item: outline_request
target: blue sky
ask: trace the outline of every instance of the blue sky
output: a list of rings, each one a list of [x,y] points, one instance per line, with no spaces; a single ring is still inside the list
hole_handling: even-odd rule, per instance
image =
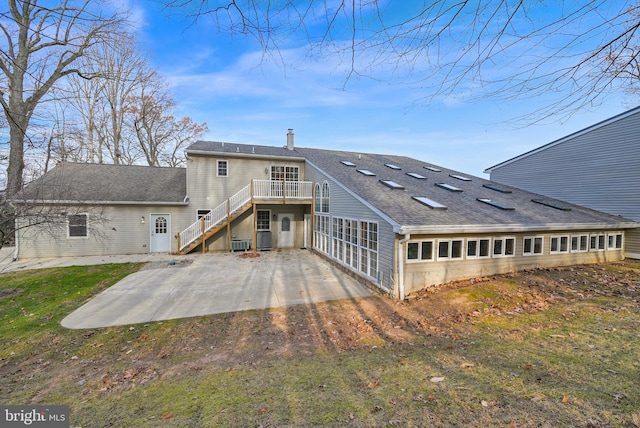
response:
[[[622,91],[615,91],[600,104],[580,111],[561,121],[549,120],[541,124],[526,126],[513,120],[548,102],[544,96],[520,96],[507,101],[494,99],[476,100],[468,95],[475,87],[469,85],[445,97],[426,99],[422,90],[395,79],[352,78],[346,81],[345,66],[334,56],[308,58],[305,43],[285,45],[281,51],[283,65],[265,58],[256,42],[237,35],[220,34],[204,19],[194,24],[177,15],[168,16],[156,3],[140,2],[132,5],[139,25],[137,34],[143,49],[149,50],[151,61],[168,80],[180,114],[208,124],[210,130],[204,139],[251,144],[285,145],[287,128],[294,128],[297,146],[404,155],[481,177],[485,168],[598,122],[633,107],[631,98]],[[495,73],[504,73],[509,67],[500,67]],[[392,71],[377,70],[385,77]]]

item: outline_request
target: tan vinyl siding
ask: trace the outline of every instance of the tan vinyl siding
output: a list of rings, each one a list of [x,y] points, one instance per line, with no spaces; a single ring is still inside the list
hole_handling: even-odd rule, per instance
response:
[[[35,258],[48,257],[102,255],[148,253],[150,249],[150,214],[169,214],[171,218],[171,251],[175,252],[177,248],[176,234],[183,226],[188,211],[188,207],[144,206],[107,206],[103,207],[80,207],[69,209],[69,212],[88,214],[88,236],[68,238],[66,217],[62,217],[58,222],[45,224],[40,226],[33,226],[19,230],[18,238],[19,258]],[[145,223],[140,222],[144,215]]]
[[[525,269],[605,262],[622,260],[624,256],[622,250],[613,250],[557,253],[550,255],[550,244],[552,236],[561,236],[607,234],[607,230],[595,233],[591,231],[580,232],[572,231],[570,232],[536,233],[494,234],[488,235],[412,235],[409,242],[434,241],[436,253],[438,240],[463,239],[463,258],[459,260],[438,260],[436,256],[433,261],[406,261],[404,269],[405,293],[411,293],[435,285],[458,280],[483,277],[503,273],[513,272]],[[469,239],[487,238],[491,239],[515,237],[515,249],[514,256],[508,256],[481,258],[466,258],[466,244]],[[523,255],[523,237],[543,237],[543,255]]]
[[[279,160],[236,158],[225,155],[216,156],[206,156],[190,155],[187,165],[187,190],[190,204],[193,208],[193,217],[195,221],[196,209],[213,209],[226,199],[233,195],[251,183],[251,179],[269,180],[271,167],[276,165],[295,166],[299,167],[301,181],[305,175],[305,167],[304,162]],[[228,160],[228,177],[217,177],[217,160]]]

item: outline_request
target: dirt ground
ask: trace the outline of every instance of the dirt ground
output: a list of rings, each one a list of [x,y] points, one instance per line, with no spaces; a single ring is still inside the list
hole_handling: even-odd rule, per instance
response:
[[[232,371],[234,367],[273,364],[279,357],[288,358],[327,352],[346,352],[357,349],[387,346],[423,340],[427,337],[432,341],[458,339],[480,317],[493,315],[504,317],[545,310],[557,303],[585,300],[595,296],[627,297],[628,306],[637,308],[640,304],[640,261],[627,261],[622,263],[533,270],[452,283],[428,289],[403,302],[380,296],[266,310],[244,312],[108,329],[89,330],[82,333],[83,349],[103,347],[101,336],[121,335],[123,340],[117,349],[84,352],[75,358],[81,358],[85,369],[69,373],[74,382],[90,382],[89,389],[103,393],[119,392],[156,378],[200,370],[212,364]],[[114,371],[113,360],[127,360],[121,371]]]

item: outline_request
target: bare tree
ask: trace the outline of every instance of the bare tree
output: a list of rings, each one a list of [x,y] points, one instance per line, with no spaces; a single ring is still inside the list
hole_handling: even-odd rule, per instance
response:
[[[76,2],[69,0],[53,3],[36,0],[9,0],[0,12],[0,31],[4,37],[0,42],[0,101],[9,125],[10,138],[9,159],[7,171],[7,194],[12,195],[19,191],[23,185],[24,153],[24,145],[30,123],[35,110],[56,83],[65,76],[82,73],[76,66],[76,61],[84,55],[87,50],[98,41],[109,36],[122,22],[118,15],[102,16],[99,4],[88,0]]]
[[[180,151],[208,130],[206,123],[198,124],[186,116],[178,121],[173,115],[176,104],[167,91],[166,87],[157,74],[142,91],[139,95],[131,97],[130,104],[127,114],[127,121],[136,138],[137,146],[143,154],[148,165],[155,166],[178,166],[184,163],[184,158]]]
[[[213,23],[220,31],[243,34],[254,38],[262,46],[263,58],[285,62],[284,49],[308,45],[315,56],[338,55],[344,67],[346,84],[356,76],[383,80],[398,79],[417,88],[422,98],[463,96],[468,100],[490,96],[503,98],[544,96],[550,98],[549,105],[534,115],[538,120],[559,113],[565,115],[593,103],[612,91],[625,75],[618,70],[630,70],[637,58],[640,4],[635,0],[622,1],[600,0],[546,2],[493,0],[461,1],[438,0],[419,2],[391,2],[376,0],[299,1],[291,0],[258,2],[254,0],[164,0],[165,5],[194,19]],[[623,58],[629,67],[612,67],[612,58]]]

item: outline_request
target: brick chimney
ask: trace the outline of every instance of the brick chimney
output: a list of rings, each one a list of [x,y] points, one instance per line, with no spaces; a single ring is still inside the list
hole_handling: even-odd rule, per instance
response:
[[[288,130],[287,137],[287,149],[290,150],[294,150],[294,136],[293,129],[289,128]]]

